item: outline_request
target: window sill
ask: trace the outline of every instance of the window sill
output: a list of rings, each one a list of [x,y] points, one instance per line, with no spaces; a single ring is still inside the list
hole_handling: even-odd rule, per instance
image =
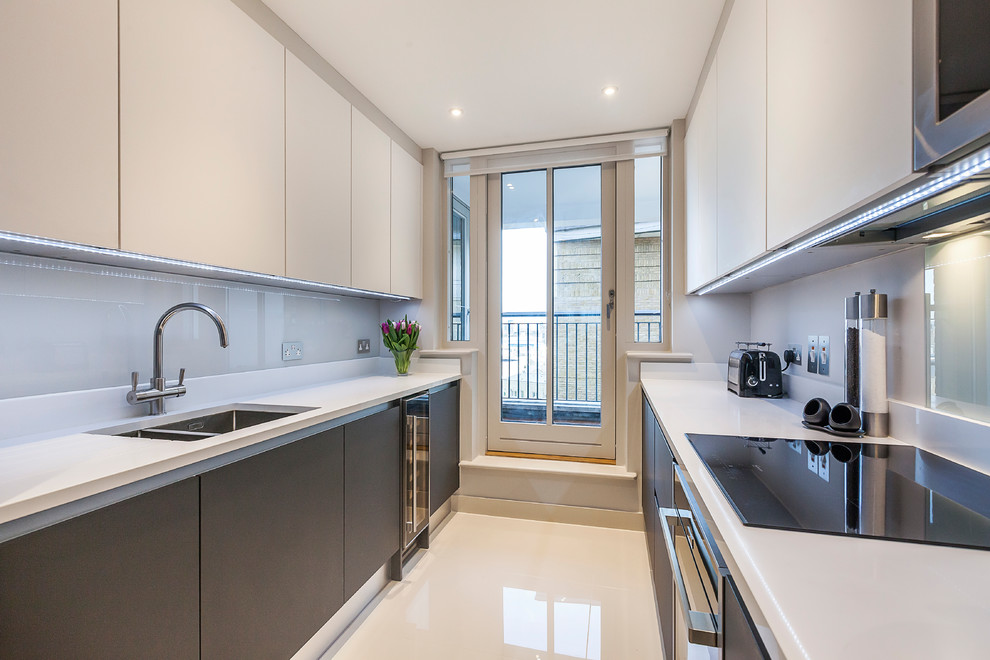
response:
[[[690,363],[694,361],[694,357],[692,353],[662,351],[650,351],[634,350],[625,352],[626,359],[630,361],[643,362],[678,363]]]

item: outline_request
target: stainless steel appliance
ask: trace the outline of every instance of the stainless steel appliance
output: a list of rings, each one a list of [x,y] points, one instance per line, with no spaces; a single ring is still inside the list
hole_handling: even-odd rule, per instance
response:
[[[914,170],[923,170],[934,164],[941,164],[990,143],[990,41],[987,37],[987,27],[990,23],[990,0],[914,0],[913,20],[914,38]]]
[[[796,440],[696,434],[686,435],[744,525],[810,532],[990,550],[990,476],[914,447],[900,445]]]
[[[429,521],[429,467],[430,459],[429,396],[428,391],[402,400],[403,438],[403,555],[415,549],[414,545],[418,538],[421,542],[415,547],[426,547],[428,540],[428,531],[424,534],[427,529]]]
[[[659,507],[661,527],[674,579],[674,596],[673,657],[678,659],[691,658],[717,658],[720,645],[721,626],[720,601],[729,571],[679,466],[675,464],[673,468],[674,508]]]
[[[781,363],[778,355],[769,350],[770,344],[763,342],[737,342],[737,349],[730,353],[728,361],[727,388],[734,393],[741,397],[779,398],[783,396]]]

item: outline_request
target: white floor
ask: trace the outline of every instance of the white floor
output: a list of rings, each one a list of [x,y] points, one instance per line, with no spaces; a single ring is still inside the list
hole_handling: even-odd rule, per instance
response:
[[[392,583],[326,656],[339,660],[448,660],[517,659],[562,660],[575,658],[633,660],[660,658],[660,643],[644,534],[639,532],[457,513],[433,540],[432,545],[401,583]]]

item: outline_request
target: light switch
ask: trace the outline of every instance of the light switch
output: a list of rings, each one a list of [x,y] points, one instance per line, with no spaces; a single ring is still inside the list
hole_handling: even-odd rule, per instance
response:
[[[829,467],[830,461],[829,454],[827,453],[818,457],[818,476],[827,482],[829,481]]]
[[[808,351],[807,370],[811,373],[818,373],[818,335],[808,337]]]
[[[829,373],[830,356],[829,347],[829,336],[818,336],[818,371],[819,375],[828,375]]]

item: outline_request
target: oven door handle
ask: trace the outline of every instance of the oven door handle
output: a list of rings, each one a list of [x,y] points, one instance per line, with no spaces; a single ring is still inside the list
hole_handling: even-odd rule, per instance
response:
[[[691,515],[689,511],[666,508],[659,508],[659,512],[662,519],[662,528],[673,575],[675,586],[684,617],[688,627],[688,639],[690,643],[713,647],[719,647],[718,633],[712,613],[695,611],[691,609],[688,593],[690,586],[684,578],[680,562],[677,555],[671,528],[671,522],[679,528],[681,517],[690,519]],[[708,597],[702,593],[699,601],[703,601]],[[698,543],[694,539],[691,543]]]

